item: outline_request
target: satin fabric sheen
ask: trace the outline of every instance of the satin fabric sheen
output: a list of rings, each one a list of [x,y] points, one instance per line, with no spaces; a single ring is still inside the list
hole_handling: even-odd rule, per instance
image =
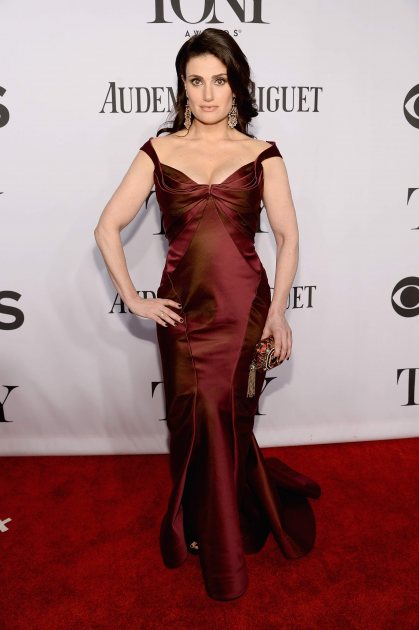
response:
[[[271,294],[266,272],[255,250],[254,241],[259,222],[263,189],[263,160],[275,156],[282,157],[274,141],[253,161],[239,168],[219,184],[199,184],[178,169],[161,163],[150,139],[140,148],[153,160],[155,190],[169,247],[157,297],[179,301],[184,322],[166,327],[156,324],[163,374],[167,425],[169,433],[170,468],[173,485],[160,529],[160,546],[164,564],[171,568],[181,566],[188,556],[187,543],[197,539],[203,578],[208,595],[214,599],[225,600],[237,598],[246,591],[248,580],[245,554],[260,551],[271,531],[285,558],[297,558],[309,552],[315,542],[315,520],[308,497],[317,498],[322,494],[318,483],[275,458],[264,458],[253,433],[254,419],[264,380],[264,373],[257,372],[255,397],[247,398],[247,381],[253,349],[263,330],[271,300]]]

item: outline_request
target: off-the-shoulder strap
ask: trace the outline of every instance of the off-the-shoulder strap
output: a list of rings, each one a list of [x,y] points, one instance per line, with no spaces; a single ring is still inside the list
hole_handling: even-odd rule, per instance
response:
[[[157,154],[151,142],[151,138],[150,138],[141,146],[139,150],[143,150],[153,161],[156,167],[159,165],[159,162]]]
[[[265,150],[260,153],[257,159],[261,161],[271,157],[278,156],[282,158],[282,156],[275,142],[276,141],[268,141],[271,145],[271,146],[266,148]]]

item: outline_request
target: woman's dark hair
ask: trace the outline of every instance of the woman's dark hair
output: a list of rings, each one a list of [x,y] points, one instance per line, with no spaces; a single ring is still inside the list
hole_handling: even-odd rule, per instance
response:
[[[190,58],[206,54],[212,54],[222,61],[227,69],[228,82],[236,98],[236,104],[238,111],[238,121],[235,128],[241,132],[249,136],[248,127],[250,120],[258,114],[254,97],[254,83],[250,77],[250,68],[246,57],[241,49],[232,36],[221,30],[208,27],[199,34],[193,36],[184,43],[177,54],[175,63],[177,75],[177,95],[173,113],[175,114],[170,127],[164,127],[158,131],[157,135],[165,132],[174,133],[184,128],[184,117],[186,102],[186,92],[182,77],[186,75],[186,65]]]

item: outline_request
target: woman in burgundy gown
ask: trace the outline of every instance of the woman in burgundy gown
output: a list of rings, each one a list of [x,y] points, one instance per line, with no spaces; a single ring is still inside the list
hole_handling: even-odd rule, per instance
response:
[[[263,162],[271,162],[271,180],[277,173],[282,156],[274,142],[264,143],[247,136],[247,123],[256,113],[251,95],[250,69],[237,43],[222,30],[208,29],[186,41],[177,55],[178,89],[175,121],[169,131],[172,144],[161,142],[167,138],[148,139],[140,149],[143,170],[148,159],[169,249],[155,300],[140,300],[136,294],[127,305],[136,315],[155,319],[163,373],[167,423],[170,440],[170,467],[173,484],[159,534],[162,557],[167,568],[183,565],[189,552],[198,553],[207,594],[218,600],[234,599],[245,592],[248,582],[245,554],[260,551],[271,531],[285,557],[295,559],[309,552],[315,542],[315,519],[308,499],[321,496],[318,483],[275,458],[264,459],[253,432],[254,419],[265,376],[257,371],[255,397],[247,397],[247,384],[252,352],[257,341],[271,333],[275,336],[275,354],[288,359],[291,349],[291,333],[282,311],[296,270],[281,278],[286,290],[276,286],[273,299],[266,273],[253,244],[259,223],[262,198],[272,219],[275,215],[275,183],[268,184]],[[230,139],[242,144],[233,146],[228,160],[228,143],[214,157],[200,144],[199,125],[225,125]],[[96,235],[114,283],[129,301],[127,278],[112,258],[111,247]],[[217,172],[216,163],[222,164],[224,177],[192,176],[167,162],[188,165],[189,173]],[[207,85],[207,68],[218,67],[217,80],[225,72],[226,81]],[[115,199],[103,216],[103,223],[117,213]],[[225,93],[229,97],[227,115],[221,116]],[[295,226],[291,204],[287,208],[289,224]],[[186,161],[192,149],[195,161]],[[264,186],[271,191],[264,200]],[[230,161],[240,166],[227,168]],[[130,173],[124,185],[130,187]]]

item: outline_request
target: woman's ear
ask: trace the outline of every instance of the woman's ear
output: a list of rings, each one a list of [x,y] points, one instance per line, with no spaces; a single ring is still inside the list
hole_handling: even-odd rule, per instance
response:
[[[186,87],[186,83],[184,79],[183,78],[182,76],[183,83],[184,85],[184,89],[186,97],[188,100],[188,95]]]

